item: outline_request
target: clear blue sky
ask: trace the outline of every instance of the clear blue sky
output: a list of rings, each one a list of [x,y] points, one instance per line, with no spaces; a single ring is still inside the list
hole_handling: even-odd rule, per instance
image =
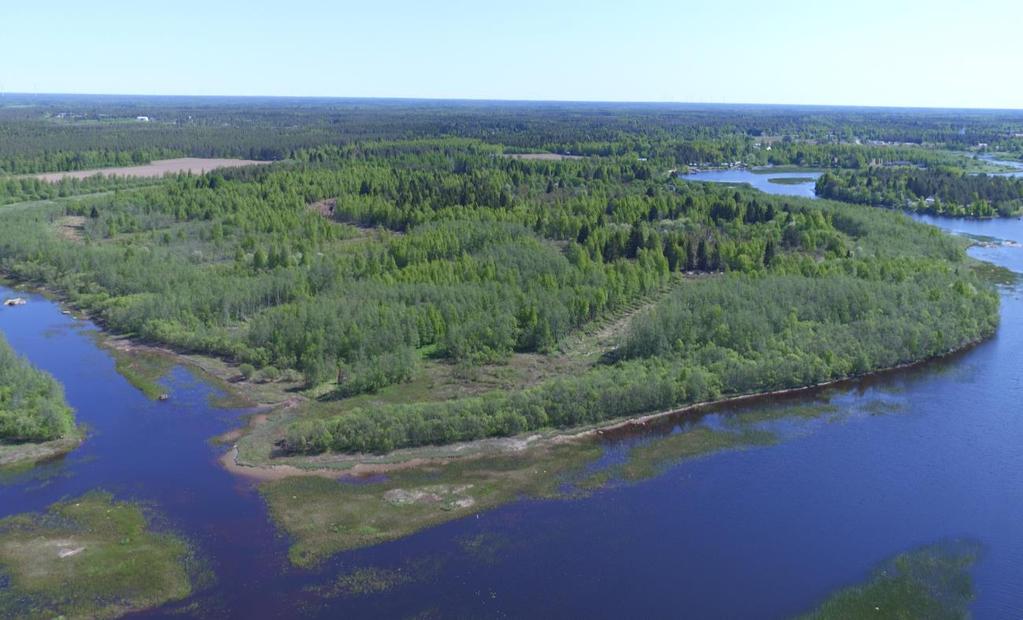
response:
[[[0,25],[0,89],[13,92],[406,97],[634,101],[790,103],[1023,108],[1023,0],[865,0],[861,1],[715,0],[704,2],[658,0],[512,1],[298,0],[251,1],[143,0],[11,0],[4,3]]]

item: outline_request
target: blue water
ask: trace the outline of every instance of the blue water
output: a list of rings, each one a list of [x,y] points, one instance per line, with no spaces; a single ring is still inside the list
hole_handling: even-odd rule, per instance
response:
[[[947,360],[812,394],[716,409],[702,418],[692,415],[666,421],[643,433],[618,435],[604,444],[611,458],[686,423],[725,424],[738,413],[765,414],[799,405],[828,403],[837,409],[837,420],[798,420],[785,423],[785,440],[775,445],[668,464],[665,473],[638,483],[618,483],[582,499],[524,500],[427,530],[399,541],[341,554],[316,572],[290,568],[286,559],[287,540],[276,533],[254,488],[221,469],[216,461],[222,450],[208,439],[238,425],[244,413],[210,406],[211,389],[180,367],[165,380],[172,397],[168,402],[148,401],[115,372],[113,360],[90,339],[91,324],[75,321],[40,296],[30,296],[28,306],[0,310],[0,327],[14,348],[62,381],[80,420],[92,429],[86,444],[62,460],[0,480],[0,516],[44,508],[55,501],[101,487],[121,497],[144,500],[166,515],[169,526],[192,539],[217,576],[217,583],[194,597],[205,617],[400,617],[423,613],[430,617],[784,617],[811,609],[834,590],[865,579],[876,563],[918,546],[952,538],[975,538],[986,550],[973,572],[977,596],[971,610],[980,618],[1023,617],[1023,526],[1023,355],[1023,301],[1018,287],[1003,287],[1002,324],[996,338]],[[423,559],[433,563],[428,579],[380,594],[320,601],[302,589],[358,567],[400,568]],[[922,218],[946,229],[1023,242],[1023,223],[1017,220],[972,221]],[[973,251],[976,256],[1023,271],[1023,247],[995,243]],[[479,535],[497,550],[491,558],[472,554],[462,543]],[[879,415],[868,413],[881,400],[895,410]],[[177,606],[147,614],[159,618]]]
[[[723,170],[699,172],[680,176],[684,180],[729,183],[746,184],[766,193],[778,195],[787,195],[811,198],[815,198],[815,186],[816,180],[822,173],[818,171],[798,172],[771,172],[764,170],[753,172],[747,169]],[[773,183],[769,180],[781,178],[805,178],[813,180],[804,183],[792,184]]]
[[[993,173],[1000,176],[1023,177],[1023,163],[1015,161],[994,159],[993,157],[982,157],[991,163],[1015,168],[1015,171],[1002,173]]]

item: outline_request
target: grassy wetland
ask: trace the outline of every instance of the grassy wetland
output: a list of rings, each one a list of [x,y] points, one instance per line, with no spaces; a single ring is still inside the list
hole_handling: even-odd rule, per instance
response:
[[[20,514],[0,520],[0,573],[5,584],[0,590],[0,615],[7,617],[40,618],[66,617],[81,618],[112,618],[187,597],[193,590],[194,552],[187,543],[173,534],[153,531],[150,519],[139,505],[116,501],[104,493],[91,493],[82,497],[52,505],[44,514]]]
[[[296,474],[261,483],[259,489],[274,521],[290,538],[289,559],[298,566],[314,566],[339,552],[397,539],[435,525],[481,512],[522,498],[547,499],[584,497],[605,488],[648,480],[683,462],[726,452],[768,447],[794,437],[792,424],[810,433],[814,425],[856,416],[880,415],[899,411],[899,403],[881,400],[871,401],[855,411],[841,410],[825,401],[811,405],[775,406],[765,415],[753,410],[733,415],[701,414],[651,421],[657,431],[648,430],[609,453],[605,439],[593,434],[551,442],[540,441],[514,451],[495,449],[464,458],[427,460],[363,479],[330,477],[324,470]]]

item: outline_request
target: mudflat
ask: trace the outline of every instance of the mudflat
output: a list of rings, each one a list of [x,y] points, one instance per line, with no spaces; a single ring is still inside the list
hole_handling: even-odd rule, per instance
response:
[[[136,166],[103,168],[73,171],[43,173],[28,175],[35,178],[52,182],[57,182],[64,178],[73,178],[82,179],[97,175],[145,178],[157,178],[169,173],[175,174],[189,172],[195,174],[200,174],[221,168],[246,166],[269,163],[253,160],[210,158],[175,158],[177,159],[156,160],[148,164]]]

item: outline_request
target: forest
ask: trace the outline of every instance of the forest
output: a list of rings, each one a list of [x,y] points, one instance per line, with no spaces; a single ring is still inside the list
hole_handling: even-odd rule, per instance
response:
[[[0,443],[43,442],[67,436],[74,428],[74,415],[65,400],[62,386],[48,374],[33,367],[11,349],[5,339],[0,335]]]
[[[905,162],[920,165],[968,162],[964,152],[981,150],[1017,158],[1023,153],[1023,116],[1014,111],[987,111],[835,108],[804,106],[490,102],[482,101],[447,102],[402,100],[149,97],[45,95],[6,95],[0,106],[0,175],[119,166],[176,156],[229,157],[276,161],[290,159],[304,149],[362,144],[367,142],[450,138],[475,139],[510,152],[545,152],[600,157],[633,156],[666,168],[743,162],[750,165],[794,165],[830,168],[862,168],[870,164]]]
[[[228,360],[254,379],[300,381],[321,400],[315,411],[288,426],[279,446],[285,453],[370,452],[583,425],[737,394],[815,384],[937,355],[993,333],[997,320],[997,296],[969,274],[960,244],[898,214],[834,203],[771,196],[727,186],[689,183],[670,174],[670,166],[629,153],[556,160],[507,158],[505,146],[467,137],[378,140],[298,149],[274,165],[224,170],[202,176],[182,175],[142,186],[103,188],[96,194],[1,213],[0,270],[18,280],[54,290],[114,332]],[[471,377],[473,369],[501,367],[525,355],[556,356],[567,338],[639,307],[614,348],[575,374],[550,376],[515,390],[490,390],[467,397],[351,409],[346,399],[414,380],[428,363],[452,366]]]
[[[843,201],[896,208],[936,215],[982,217],[1006,217],[1019,214],[1023,208],[1023,178],[978,174],[967,174],[962,171],[938,166],[933,168],[893,167],[873,167],[865,170],[828,172],[818,179],[816,189],[817,196]]]

